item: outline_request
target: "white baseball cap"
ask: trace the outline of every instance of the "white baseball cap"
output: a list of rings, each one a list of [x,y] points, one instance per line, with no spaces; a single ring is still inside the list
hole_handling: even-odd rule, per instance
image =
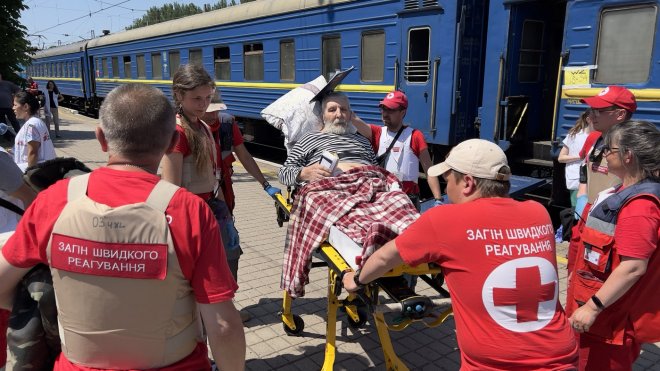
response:
[[[510,180],[510,172],[506,155],[501,148],[492,142],[481,139],[469,139],[458,144],[451,150],[444,162],[434,165],[428,169],[428,175],[433,176],[439,176],[452,169],[464,174],[471,175],[477,178],[505,181]],[[502,167],[506,167],[508,171],[502,172]]]

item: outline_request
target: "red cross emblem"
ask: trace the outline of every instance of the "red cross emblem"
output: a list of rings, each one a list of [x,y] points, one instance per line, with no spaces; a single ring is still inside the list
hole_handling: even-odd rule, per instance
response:
[[[517,322],[538,321],[538,311],[540,302],[548,301],[554,299],[555,287],[555,282],[542,284],[540,270],[538,266],[522,267],[516,268],[516,288],[493,288],[493,305],[498,306],[516,305]]]

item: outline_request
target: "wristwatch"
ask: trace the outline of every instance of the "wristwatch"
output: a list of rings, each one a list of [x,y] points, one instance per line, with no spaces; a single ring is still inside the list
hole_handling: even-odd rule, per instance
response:
[[[361,269],[359,269],[355,272],[353,280],[359,290],[365,286],[365,284],[360,283],[359,278],[361,271]]]
[[[263,182],[262,185],[264,190],[265,190],[269,187],[271,186],[267,180]]]

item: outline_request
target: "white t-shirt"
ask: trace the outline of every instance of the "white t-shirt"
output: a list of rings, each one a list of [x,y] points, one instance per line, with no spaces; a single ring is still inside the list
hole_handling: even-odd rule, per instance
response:
[[[23,172],[28,167],[27,148],[29,142],[34,141],[41,143],[38,152],[38,164],[56,157],[54,146],[49,134],[48,128],[42,120],[36,117],[32,117],[27,120],[16,135],[13,153],[14,153],[14,160]]]
[[[569,149],[568,156],[578,156],[589,134],[583,130],[575,135],[574,136],[568,135],[566,137],[563,141],[563,145]],[[572,190],[577,190],[579,185],[579,170],[583,160],[577,160],[566,164],[565,171],[565,176],[567,189]]]

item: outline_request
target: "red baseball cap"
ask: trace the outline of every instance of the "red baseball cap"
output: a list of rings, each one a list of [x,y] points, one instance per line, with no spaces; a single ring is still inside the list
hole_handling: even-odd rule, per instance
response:
[[[597,95],[592,97],[581,99],[581,102],[586,104],[595,109],[600,109],[615,106],[625,109],[631,113],[635,112],[637,106],[635,97],[632,92],[624,87],[618,86],[608,86]]]
[[[406,96],[403,92],[397,90],[387,94],[384,99],[380,101],[379,106],[384,106],[389,109],[407,109],[408,105],[408,100]]]

